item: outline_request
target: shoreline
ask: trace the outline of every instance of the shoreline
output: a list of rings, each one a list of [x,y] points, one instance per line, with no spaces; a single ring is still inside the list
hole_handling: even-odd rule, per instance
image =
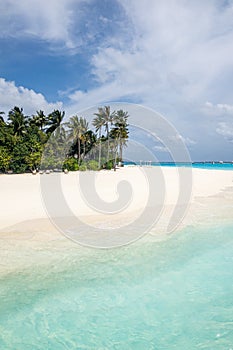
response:
[[[43,205],[40,190],[40,176],[47,176],[53,179],[54,174],[35,176],[27,174],[13,176],[0,176],[1,202],[1,210],[2,218],[0,224],[1,259],[0,276],[38,264],[45,265],[63,259],[71,253],[83,252],[82,254],[91,254],[93,249],[85,249],[82,245],[73,242],[56,229],[47,216],[46,211]],[[219,171],[199,169],[193,169],[193,191],[187,212],[179,226],[174,232],[180,231],[189,226],[233,223],[232,216],[233,190],[233,172],[223,170]],[[116,189],[119,181],[132,179],[132,186],[136,186],[135,193],[136,199],[132,200],[125,212],[118,213],[115,217],[101,214],[90,215],[91,209],[86,206],[78,199],[80,217],[90,225],[96,225],[100,227],[107,224],[125,224],[127,220],[134,220],[134,216],[140,215],[141,203],[145,203],[147,193],[142,190],[142,178],[143,174],[140,169],[130,168],[123,168],[115,172],[98,172],[96,182],[98,193],[103,200],[110,202],[117,199]],[[153,230],[135,243],[165,239],[170,236],[164,233],[169,217],[174,209],[178,193],[177,189],[178,179],[175,169],[167,168],[163,170],[167,191],[166,200],[160,217]],[[68,175],[62,174],[61,178],[65,196],[69,199],[73,210],[77,212],[77,192],[73,191],[77,183],[77,173],[69,173]],[[148,186],[145,181],[144,188]]]

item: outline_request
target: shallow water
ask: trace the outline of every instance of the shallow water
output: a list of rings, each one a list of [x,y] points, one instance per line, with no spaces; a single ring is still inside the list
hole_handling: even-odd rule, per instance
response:
[[[166,240],[158,242],[141,241],[124,248],[109,250],[90,250],[90,254],[82,254],[83,248],[75,253],[66,254],[61,261],[56,264],[26,270],[0,278],[0,349],[13,350],[27,350],[92,349],[164,349],[168,350],[177,349],[224,349],[228,350],[233,349],[233,225],[221,226],[212,227],[203,226],[198,228],[190,227],[171,236]]]
[[[163,162],[159,163],[147,161],[142,161],[141,163],[139,162],[125,162],[125,166],[130,165],[149,166],[169,167],[190,167],[199,169],[214,170],[233,170],[233,162],[226,162],[222,163],[216,162],[193,162],[195,163],[180,162],[176,163],[172,162]]]

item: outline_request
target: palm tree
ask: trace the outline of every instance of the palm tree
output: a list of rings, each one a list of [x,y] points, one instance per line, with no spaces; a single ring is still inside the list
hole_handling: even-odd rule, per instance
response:
[[[67,140],[67,136],[66,131],[62,123],[56,130],[55,129],[54,135],[57,141],[57,142],[61,143],[65,143]]]
[[[84,157],[85,155],[85,148],[84,144],[85,142],[85,138],[84,136],[88,129],[88,123],[86,119],[82,117],[78,117],[76,114],[75,116],[71,117],[68,123],[66,123],[69,129],[68,139],[69,139],[74,142],[77,142],[78,148],[77,146],[78,152],[78,163],[80,166],[81,158],[81,143],[82,143],[84,150]]]
[[[126,146],[127,141],[128,137],[128,125],[127,121],[128,117],[129,117],[128,112],[124,112],[123,110],[119,110],[115,113],[114,118],[115,134],[117,138],[119,145],[119,157],[122,162],[123,156],[123,147]]]
[[[116,126],[110,131],[110,136],[113,141],[112,146],[114,157],[114,171],[116,168],[116,163],[118,152],[119,143],[120,137],[120,133],[121,133],[120,129]]]
[[[110,110],[110,106],[106,106],[103,108],[104,114],[105,124],[107,140],[107,163],[109,160],[110,142],[109,138],[109,134],[110,128],[108,127],[112,125],[115,114],[115,112],[111,113]]]
[[[102,113],[95,113],[96,117],[93,120],[92,124],[95,128],[95,131],[98,132],[99,132],[99,153],[98,166],[100,170],[101,164],[101,151],[102,145],[101,141],[102,133],[102,127],[104,126],[105,122],[104,117],[103,119]],[[101,112],[103,110],[99,108],[99,112]]]
[[[91,130],[87,130],[83,135],[84,145],[83,152],[84,156],[91,151],[96,143],[96,137],[95,133]]]
[[[35,113],[37,114],[33,116],[32,121],[33,124],[39,127],[39,128],[42,132],[44,126],[47,124],[48,120],[46,116],[42,110],[40,110]]]
[[[47,145],[49,145],[48,151],[52,150],[52,153],[56,159],[58,164],[61,163],[65,156],[66,156],[69,149],[69,145],[67,143],[67,134],[65,129],[63,125],[61,123],[61,125],[57,127],[55,131],[50,135],[49,141]]]
[[[111,113],[110,108],[110,106],[106,106],[98,108],[98,113],[93,114],[95,115],[101,119],[103,119],[103,126],[105,126],[107,141],[107,162],[109,159],[109,152],[110,148],[109,137],[109,132],[110,130],[109,126],[112,125],[115,114],[115,112]]]
[[[28,125],[28,121],[24,114],[23,113],[23,108],[20,108],[16,106],[9,112],[8,116],[8,120],[10,121],[9,125],[12,127],[14,136],[22,136],[26,133],[26,129]]]
[[[57,129],[55,128],[59,127],[63,119],[64,119],[65,113],[64,111],[62,112],[58,110],[54,110],[53,112],[48,115],[48,120],[47,125],[49,126],[47,130],[46,131],[47,135],[48,133],[52,133]]]
[[[86,152],[86,145],[88,134],[87,136],[88,127],[88,123],[86,119],[82,117],[80,117],[81,134],[81,143],[83,147],[82,158],[82,160],[85,156]]]

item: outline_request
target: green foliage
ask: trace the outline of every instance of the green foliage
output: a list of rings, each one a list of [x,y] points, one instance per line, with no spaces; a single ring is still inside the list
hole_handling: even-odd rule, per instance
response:
[[[7,147],[5,148],[11,149],[12,146],[15,142],[16,141],[13,135],[12,130],[10,126],[4,123],[1,123],[0,126],[0,146]]]
[[[113,160],[110,160],[106,162],[103,166],[103,168],[108,169],[106,170],[110,170],[113,169],[114,165],[114,164]]]
[[[33,152],[35,153],[31,153],[25,157],[25,160],[27,165],[30,169],[31,170],[35,170],[39,167],[41,160],[41,153],[39,152]]]
[[[82,171],[86,171],[87,169],[87,168],[86,164],[82,164],[79,166],[79,170]]]
[[[29,169],[29,167],[26,161],[26,157],[28,156],[28,149],[27,144],[23,143],[23,140],[18,140],[18,141],[14,146],[12,150],[12,154],[11,158],[10,169],[15,173],[22,173]]]
[[[5,171],[9,170],[10,163],[11,159],[11,157],[8,150],[5,148],[0,146],[0,171],[3,172],[7,172]]]
[[[13,132],[14,137],[15,136],[23,136],[27,131],[28,121],[28,117],[26,117],[23,113],[23,109],[16,106],[11,110],[9,111],[8,118],[9,122]]]
[[[96,171],[99,170],[98,162],[94,160],[90,160],[87,164],[87,169],[90,170]]]
[[[54,110],[53,112],[48,115],[47,123],[48,127],[48,129],[46,131],[47,134],[51,134],[52,133],[59,127],[62,122],[63,118],[64,120],[65,113],[64,111],[62,112],[58,110]]]
[[[44,170],[62,169],[63,162],[58,158],[53,155],[49,156],[51,157],[47,157],[43,158],[40,167],[43,171]]]
[[[48,119],[42,110],[36,112],[36,115],[33,115],[30,121],[30,124],[33,125],[37,126],[40,130],[44,130],[43,129],[46,125],[48,123]]]
[[[63,165],[62,169],[64,170],[66,169],[70,171],[75,171],[79,170],[79,166],[77,160],[74,158],[70,158],[66,159]]]
[[[0,112],[0,171],[5,172],[10,170],[16,173],[20,173],[28,171],[32,171],[38,168],[45,169],[66,169],[72,171],[98,170],[101,168],[108,169],[112,169],[116,161],[121,160],[123,149],[126,145],[128,137],[128,125],[127,123],[128,113],[121,110],[116,112],[111,112],[109,106],[99,107],[94,119],[93,123],[96,133],[89,129],[87,120],[84,117],[76,116],[71,117],[68,123],[62,123],[65,113],[56,109],[47,116],[46,116],[42,110],[37,111],[35,115],[29,117],[24,114],[23,109],[16,106],[9,111],[7,121],[3,117],[4,112]]]

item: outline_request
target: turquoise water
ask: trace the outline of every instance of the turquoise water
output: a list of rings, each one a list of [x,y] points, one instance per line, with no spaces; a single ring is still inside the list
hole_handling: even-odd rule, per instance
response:
[[[156,242],[141,241],[127,247],[111,250],[90,250],[91,255],[83,254],[81,250],[64,255],[60,263],[46,267],[38,267],[5,277],[0,280],[0,349],[9,350],[111,349],[146,349],[186,350],[199,349],[233,349],[233,226],[224,226],[189,228],[170,236],[167,240]]]
[[[138,165],[145,166],[147,165],[167,167],[167,166],[172,167],[189,167],[203,169],[222,170],[233,170],[233,163],[231,162],[222,163],[212,162],[203,162],[187,163],[183,162],[178,163],[170,162],[163,162],[159,163],[144,161],[140,163],[141,162],[127,162],[126,160],[125,165]]]

